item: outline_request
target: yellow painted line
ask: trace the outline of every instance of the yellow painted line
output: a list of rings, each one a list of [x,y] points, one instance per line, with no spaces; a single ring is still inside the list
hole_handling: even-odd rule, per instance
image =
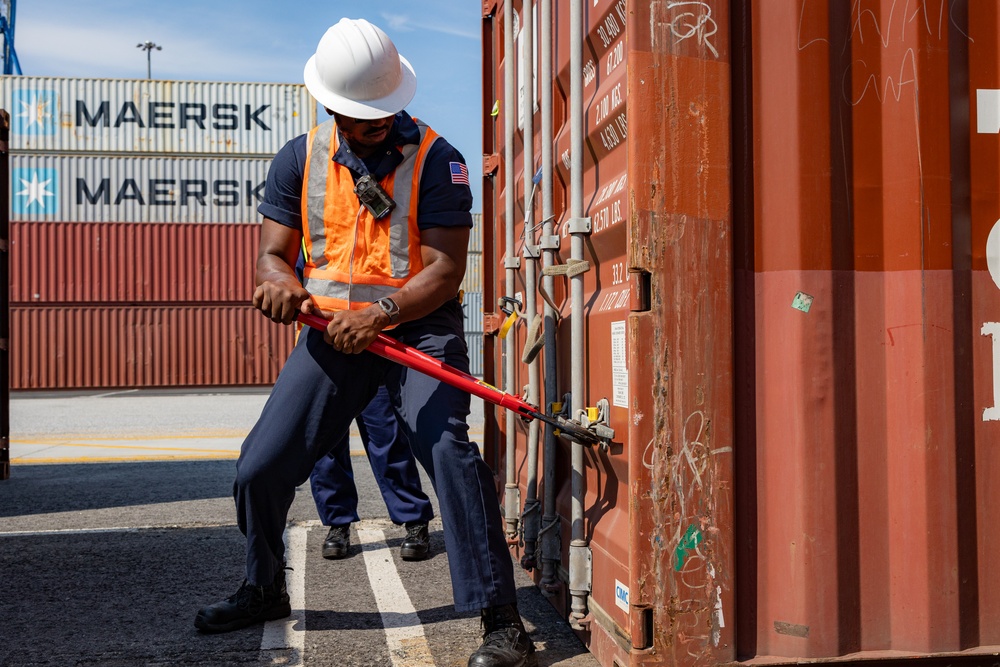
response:
[[[89,463],[106,463],[129,462],[160,461],[201,460],[235,460],[239,456],[238,452],[233,452],[227,456],[222,454],[201,457],[195,456],[154,456],[132,457],[74,457],[52,458],[31,458],[19,457],[10,459],[11,465],[60,464]]]
[[[162,455],[127,456],[115,457],[91,457],[87,456],[75,457],[37,457],[23,456],[11,458],[10,463],[14,465],[98,463],[146,462],[165,461],[218,460],[236,460],[240,453],[236,451],[227,452],[223,451],[204,456]],[[354,457],[365,456],[365,452],[361,450],[351,450],[350,455]]]
[[[216,449],[192,448],[145,446],[135,445],[106,445],[87,443],[59,443],[50,445],[50,447],[68,447],[87,448],[110,449],[125,449],[149,451],[165,451],[188,452],[221,453],[229,453],[235,451],[230,449]]]
[[[10,441],[10,445],[58,445],[65,444],[70,441],[101,442],[135,442],[165,440],[186,440],[209,439],[245,438],[249,432],[239,432],[221,431],[219,432],[207,432],[203,434],[195,434],[179,435],[159,433],[146,435],[136,435],[113,437],[105,437],[80,434],[68,434],[57,437],[45,438],[23,439],[17,438]],[[483,429],[469,429],[469,436],[482,436]],[[361,437],[357,431],[352,430],[350,436]]]
[[[159,433],[155,434],[112,437],[104,437],[100,435],[72,434],[63,435],[58,437],[27,439],[12,439],[10,444],[33,445],[43,445],[64,443],[69,440],[103,442],[131,442],[157,440],[184,440],[207,439],[242,438],[247,436],[248,432],[208,432],[204,434],[175,435]]]

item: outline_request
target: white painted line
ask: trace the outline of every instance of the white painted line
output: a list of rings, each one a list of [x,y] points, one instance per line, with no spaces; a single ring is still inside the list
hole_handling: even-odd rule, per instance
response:
[[[394,667],[434,667],[434,661],[421,622],[400,578],[382,530],[368,529],[358,529],[358,533],[371,585],[382,620],[386,635],[390,656]]]
[[[27,531],[0,531],[0,537],[24,537],[66,535],[77,535],[115,533],[133,533],[142,531],[153,530],[199,529],[206,528],[233,527],[237,525],[234,521],[224,523],[203,523],[183,525],[174,524],[170,525],[151,525],[78,529],[58,529]]]
[[[301,523],[287,526],[284,536],[286,548],[286,565],[291,569],[286,571],[286,585],[292,611],[290,617],[265,623],[261,644],[261,650],[291,649],[293,653],[288,662],[281,662],[288,667],[295,667],[303,664],[305,637],[305,602],[304,598],[306,550],[307,536],[310,526],[318,522]]]

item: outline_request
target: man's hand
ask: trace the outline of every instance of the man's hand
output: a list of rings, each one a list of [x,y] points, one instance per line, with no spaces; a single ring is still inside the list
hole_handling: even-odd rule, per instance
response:
[[[299,312],[308,313],[312,311],[312,304],[309,293],[305,290],[295,277],[278,274],[270,280],[266,280],[257,286],[254,293],[252,302],[254,307],[258,309],[266,316],[276,323],[287,324],[294,322]]]
[[[274,322],[285,324],[292,323],[299,312],[307,313],[312,311],[312,302],[308,293],[301,284],[293,270],[301,247],[301,231],[285,226],[265,217],[262,224],[260,247],[256,264],[255,280],[256,286],[251,303]]]
[[[324,339],[339,351],[349,354],[358,354],[365,350],[389,322],[388,317],[378,305],[373,305],[361,310],[337,311],[318,311],[319,314],[330,321]]]

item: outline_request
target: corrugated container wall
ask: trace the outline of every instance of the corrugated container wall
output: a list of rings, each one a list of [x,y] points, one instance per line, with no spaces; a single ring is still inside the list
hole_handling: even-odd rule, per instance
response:
[[[566,616],[603,666],[793,664],[803,660],[855,664],[921,659],[920,664],[993,664],[1000,649],[1000,485],[1000,70],[1000,5],[972,0],[773,0],[633,3],[626,0],[484,2],[484,380],[501,388],[536,393],[537,403],[614,431],[610,447],[586,447],[524,428],[500,413],[487,412],[485,456],[500,476],[508,537],[542,589]],[[503,340],[498,298],[517,299],[522,316]],[[529,352],[543,314],[545,345],[534,360]],[[581,35],[570,34],[577,9]]]
[[[12,387],[16,389],[57,389],[105,387],[198,386],[272,383],[291,346],[290,329],[272,324],[249,306],[261,218],[257,212],[271,158],[289,140],[315,125],[316,107],[303,85],[59,78],[10,76],[2,78],[2,104],[11,109],[11,217]]]

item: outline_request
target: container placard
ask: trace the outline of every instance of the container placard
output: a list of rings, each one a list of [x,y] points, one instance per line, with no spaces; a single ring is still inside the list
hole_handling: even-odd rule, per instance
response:
[[[613,381],[613,406],[628,408],[628,374],[626,348],[626,321],[621,321],[611,322],[612,371]]]

